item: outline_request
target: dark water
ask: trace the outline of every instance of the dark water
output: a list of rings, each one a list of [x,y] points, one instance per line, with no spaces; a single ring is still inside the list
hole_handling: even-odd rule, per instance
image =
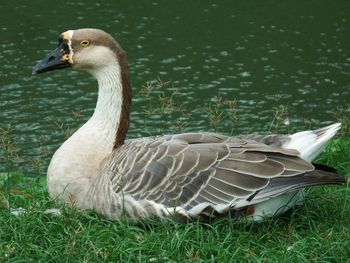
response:
[[[0,76],[0,127],[4,128],[10,125],[15,128],[13,133],[24,157],[35,158],[43,154],[44,148],[51,154],[63,140],[63,132],[54,123],[62,123],[74,130],[87,120],[93,111],[96,99],[96,82],[85,73],[63,70],[36,76],[31,75],[31,68],[55,46],[58,34],[69,29],[88,27],[101,28],[115,36],[128,55],[134,94],[133,114],[129,137],[146,135],[142,108],[148,103],[140,93],[141,86],[159,77],[170,82],[181,91],[186,108],[193,115],[183,131],[209,130],[208,120],[205,108],[215,95],[230,99],[237,99],[240,112],[236,132],[256,131],[266,132],[273,117],[274,107],[278,104],[288,105],[288,115],[290,126],[302,129],[321,126],[334,121],[333,113],[337,107],[345,107],[350,101],[350,1],[290,1],[286,4],[279,1],[147,1],[74,1],[62,3],[58,1],[21,1],[1,1],[0,33],[0,57],[1,61]],[[155,123],[149,125],[161,126],[162,122],[153,117]],[[280,100],[276,103],[275,94],[280,94]],[[72,111],[82,114],[78,119]],[[44,157],[44,168],[49,157]],[[163,132],[168,132],[168,126],[164,126]]]

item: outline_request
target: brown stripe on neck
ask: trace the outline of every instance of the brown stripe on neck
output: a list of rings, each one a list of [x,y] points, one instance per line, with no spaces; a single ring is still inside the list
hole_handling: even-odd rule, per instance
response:
[[[129,73],[126,55],[117,43],[117,45],[115,50],[114,50],[117,56],[118,62],[119,60],[121,78],[122,82],[122,101],[119,124],[116,134],[116,137],[114,145],[114,149],[115,149],[124,144],[125,137],[129,127],[130,119],[130,111],[131,107],[132,95],[131,87],[129,77]]]

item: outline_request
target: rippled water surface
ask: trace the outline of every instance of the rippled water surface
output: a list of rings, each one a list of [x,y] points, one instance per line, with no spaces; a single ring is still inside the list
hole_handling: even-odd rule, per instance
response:
[[[32,67],[55,46],[58,34],[69,29],[92,27],[103,29],[115,37],[128,54],[134,97],[132,120],[129,137],[145,135],[143,109],[147,103],[140,91],[142,86],[158,77],[165,81],[169,81],[181,91],[186,109],[193,116],[182,131],[208,130],[208,118],[205,109],[215,96],[238,100],[239,120],[235,132],[259,131],[266,132],[273,117],[273,112],[277,104],[288,105],[288,114],[290,125],[301,129],[307,128],[310,122],[312,127],[318,127],[334,121],[333,112],[338,107],[345,107],[350,101],[350,1],[291,1],[287,4],[277,1],[103,1],[90,0],[80,1],[22,1],[1,1],[0,78],[0,128],[11,126],[15,128],[13,133],[24,157],[36,158],[43,153],[43,147],[51,153],[64,141],[62,132],[54,123],[62,123],[74,130],[87,120],[93,111],[96,99],[96,83],[87,73],[63,70],[35,76],[31,75]],[[161,126],[162,122],[155,118],[153,125]],[[280,100],[276,102],[276,94],[280,95]]]

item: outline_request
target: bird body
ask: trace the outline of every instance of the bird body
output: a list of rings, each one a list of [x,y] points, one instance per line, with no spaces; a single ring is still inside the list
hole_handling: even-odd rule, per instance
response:
[[[293,135],[250,135],[231,137],[214,133],[188,133],[124,140],[129,124],[131,93],[126,57],[119,45],[112,37],[103,31],[95,29],[80,29],[67,31],[61,35],[57,49],[35,67],[33,73],[39,73],[60,68],[71,67],[87,71],[97,79],[99,88],[97,104],[93,116],[60,147],[54,155],[48,169],[48,187],[50,195],[58,201],[76,205],[83,209],[91,209],[111,219],[119,220],[125,217],[134,220],[152,217],[167,218],[171,217],[184,221],[197,218],[208,220],[229,212],[239,219],[243,217],[257,220],[283,212],[303,199],[302,188],[315,185],[344,183],[344,178],[331,171],[327,171],[310,163],[340,128],[340,123],[313,131],[300,132]]]

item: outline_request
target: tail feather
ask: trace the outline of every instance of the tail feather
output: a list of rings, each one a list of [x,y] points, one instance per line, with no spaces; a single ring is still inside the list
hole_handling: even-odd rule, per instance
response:
[[[294,134],[289,137],[290,140],[281,147],[291,149],[297,149],[300,153],[300,157],[305,160],[310,161],[314,160],[320,153],[331,139],[341,127],[341,123],[338,123],[325,127],[312,131],[307,131],[299,132]]]
[[[253,198],[254,202],[260,202],[280,195],[307,187],[330,184],[340,185],[346,183],[346,181],[344,177],[332,172],[325,170],[320,170],[316,169],[316,170],[292,177],[281,177],[273,179],[267,187],[257,193]]]
[[[337,170],[335,168],[322,164],[316,163],[312,163],[312,164],[315,168],[317,170],[321,170],[329,172],[336,173],[337,175]]]

